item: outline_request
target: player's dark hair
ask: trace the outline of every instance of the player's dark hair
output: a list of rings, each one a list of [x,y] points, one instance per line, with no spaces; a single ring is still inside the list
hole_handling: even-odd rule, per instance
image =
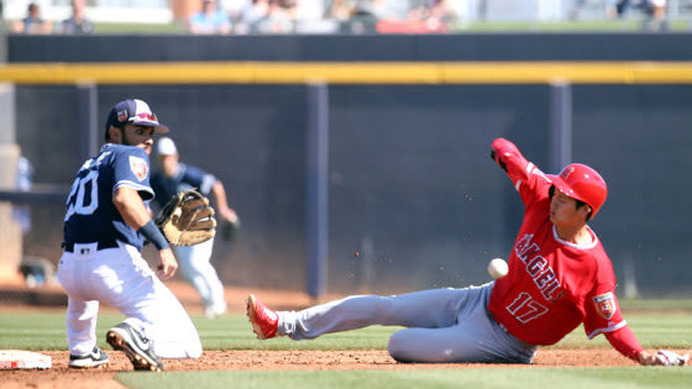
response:
[[[115,123],[113,124],[110,125],[114,127],[121,129],[124,133],[125,124],[127,123]],[[108,143],[111,141],[109,132],[110,126],[109,128],[105,133],[105,142]]]
[[[580,209],[579,208],[584,206],[588,206],[588,204],[580,200],[576,199],[575,198],[576,204],[576,209]],[[589,206],[590,210],[586,218],[587,221],[591,219],[593,213],[593,209]]]
[[[585,202],[577,199],[574,199],[576,203],[576,207],[574,208],[578,209],[581,207],[589,205]],[[549,190],[549,197],[551,200],[555,192],[555,185],[551,185],[550,189]],[[586,219],[587,221],[591,219],[593,213],[593,209],[589,206],[591,209]]]

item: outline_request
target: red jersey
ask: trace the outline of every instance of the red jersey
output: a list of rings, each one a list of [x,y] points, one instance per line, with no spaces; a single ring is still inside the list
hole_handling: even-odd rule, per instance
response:
[[[549,188],[552,184],[547,176],[520,154],[516,148],[506,148],[501,158],[526,207],[523,222],[508,261],[510,273],[495,282],[488,308],[494,318],[510,333],[522,341],[535,345],[550,345],[556,343],[583,322],[589,339],[599,334],[615,331],[626,326],[615,296],[616,280],[611,262],[595,233],[589,229],[593,242],[587,246],[580,246],[560,239],[549,218],[550,208]]]

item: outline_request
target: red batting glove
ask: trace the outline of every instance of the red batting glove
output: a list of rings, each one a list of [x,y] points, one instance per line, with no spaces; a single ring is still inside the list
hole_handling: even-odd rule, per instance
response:
[[[491,145],[491,157],[506,173],[508,169],[503,159],[514,153],[520,154],[519,150],[513,143],[506,139],[502,138],[496,138]]]

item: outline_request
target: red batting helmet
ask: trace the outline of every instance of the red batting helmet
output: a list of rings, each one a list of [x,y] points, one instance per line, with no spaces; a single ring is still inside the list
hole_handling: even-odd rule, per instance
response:
[[[586,203],[591,207],[593,211],[591,217],[594,217],[604,203],[607,197],[607,186],[604,180],[598,172],[586,165],[577,163],[573,163],[565,167],[559,175],[548,175],[553,184],[562,192],[568,196]]]

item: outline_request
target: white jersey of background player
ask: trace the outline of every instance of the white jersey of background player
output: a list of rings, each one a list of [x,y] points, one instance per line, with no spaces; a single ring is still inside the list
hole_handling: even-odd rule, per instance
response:
[[[217,216],[227,223],[236,222],[238,218],[234,210],[228,206],[225,189],[221,181],[214,176],[196,167],[180,162],[177,148],[175,144],[170,138],[164,137],[157,142],[157,153],[161,170],[152,175],[151,183],[156,195],[156,199],[160,209],[176,193],[194,188],[206,196],[212,193],[217,210]],[[180,264],[180,270],[187,281],[191,283],[200,296],[205,306],[205,314],[209,319],[224,314],[227,307],[225,299],[223,286],[215,269],[210,262],[212,254],[214,242],[213,238],[202,243],[190,246],[177,246],[173,247]]]
[[[165,280],[173,276],[178,265],[166,239],[153,222],[145,202],[151,200],[154,195],[149,183],[149,156],[153,143],[152,134],[168,132],[168,128],[161,124],[144,101],[129,98],[113,106],[106,122],[106,143],[97,156],[86,161],[78,172],[66,203],[67,211],[64,220],[63,254],[58,264],[58,277],[68,296],[68,305],[66,318],[67,336],[70,352],[70,367],[86,368],[102,365],[108,362],[108,356],[97,347],[96,325],[100,302],[115,308],[128,318],[106,333],[106,340],[114,349],[124,351],[137,370],[160,370],[164,367],[158,357],[169,358],[199,357],[203,351],[197,331],[180,302],[160,280],[140,254],[146,237],[156,247],[158,258],[158,276]]]

